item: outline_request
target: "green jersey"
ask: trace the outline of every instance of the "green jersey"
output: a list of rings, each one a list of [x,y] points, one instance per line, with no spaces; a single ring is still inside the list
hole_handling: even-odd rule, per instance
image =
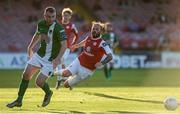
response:
[[[44,41],[46,40],[41,39],[40,46],[37,52],[37,53],[40,57],[49,61],[52,61],[53,60],[58,56],[60,48],[61,48],[61,41],[68,39],[66,37],[66,36],[64,28],[56,21],[52,22],[54,23],[49,26],[49,24],[48,26],[45,20],[41,20],[40,22],[39,20],[37,27],[36,34],[44,34],[48,36],[48,42]]]
[[[108,43],[111,48],[112,48],[114,44],[117,40],[117,39],[116,35],[112,32],[108,33],[105,33],[101,36],[103,39],[104,40]]]

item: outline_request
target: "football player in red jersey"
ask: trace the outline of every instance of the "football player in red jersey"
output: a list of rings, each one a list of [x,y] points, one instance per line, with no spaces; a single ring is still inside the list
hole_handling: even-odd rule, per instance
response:
[[[70,50],[70,47],[76,43],[78,39],[78,31],[74,23],[71,22],[72,14],[73,16],[73,11],[69,8],[64,8],[62,12],[62,17],[60,21],[59,19],[59,24],[60,22],[63,26],[67,35],[67,46]]]
[[[71,87],[72,87],[77,84],[81,81],[86,79],[91,76],[96,69],[106,64],[111,61],[113,57],[112,54],[111,50],[108,44],[101,38],[101,34],[103,31],[103,24],[99,22],[93,22],[92,24],[91,31],[91,35],[86,37],[85,39],[78,44],[73,45],[71,48],[73,50],[77,48],[82,47],[85,49],[83,51],[67,68],[60,70],[54,72],[54,75],[61,75],[64,77],[70,77],[64,82],[64,86],[68,88]]]
[[[73,11],[69,8],[64,8],[62,11],[61,16],[62,14],[62,18],[59,21],[60,24],[62,24],[65,30],[67,37],[67,47],[66,51],[64,55],[64,58],[68,58],[67,57],[72,50],[70,50],[70,47],[76,43],[78,39],[78,31],[74,23],[71,22],[72,14],[73,16]],[[61,84],[61,83],[65,81],[68,78],[66,77],[58,76],[57,78],[58,80],[56,84],[56,87],[54,88],[59,89]],[[64,63],[63,65],[62,63],[62,67],[60,66],[57,67],[57,69],[60,69],[65,67]]]

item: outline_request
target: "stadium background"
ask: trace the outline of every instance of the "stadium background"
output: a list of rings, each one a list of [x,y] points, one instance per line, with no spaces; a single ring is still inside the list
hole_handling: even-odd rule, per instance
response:
[[[89,1],[77,0],[32,0],[28,1],[20,0],[1,0],[0,5],[0,15],[1,13],[0,22],[1,27],[0,30],[1,37],[0,35],[1,42],[0,49],[1,54],[0,59],[0,68],[6,68],[6,65],[10,65],[10,67],[15,64],[24,65],[26,58],[21,55],[14,55],[14,53],[25,53],[29,42],[36,29],[36,24],[39,19],[43,18],[43,11],[46,6],[53,6],[57,8],[58,19],[60,19],[62,9],[65,7],[70,7],[74,12],[73,18],[72,20],[76,25],[78,29],[80,38],[79,39],[80,42],[83,39],[89,31],[92,20],[96,20],[104,22],[108,21],[113,23],[115,33],[118,35],[119,44],[118,49],[116,49],[117,54],[122,56],[119,58],[117,58],[117,67],[123,67],[127,68],[136,67],[134,68],[143,67],[179,67],[180,63],[178,51],[180,50],[180,42],[179,23],[180,25],[179,6],[180,4],[178,0],[157,0],[137,0],[133,1],[125,0],[110,0],[106,1],[102,0],[93,0]],[[13,53],[13,55],[5,55],[8,53]],[[9,61],[9,63],[5,62]]]
[[[88,34],[91,25],[91,21],[96,20],[104,22],[111,21],[114,27],[114,31],[118,36],[119,47],[116,50],[115,63],[114,67],[117,68],[113,71],[113,75],[110,80],[106,80],[102,71],[103,70],[98,70],[91,79],[85,81],[77,86],[77,91],[87,90],[83,88],[99,89],[99,91],[103,90],[109,87],[112,87],[114,92],[116,87],[119,92],[118,96],[121,96],[121,89],[127,93],[124,89],[130,90],[129,92],[130,98],[138,91],[144,93],[141,97],[147,96],[148,92],[154,89],[155,93],[158,91],[162,94],[155,100],[162,101],[167,96],[175,96],[180,99],[180,91],[178,88],[180,85],[180,39],[180,0],[27,0],[0,0],[0,57],[0,85],[1,109],[2,113],[11,112],[13,113],[13,110],[9,110],[3,106],[11,100],[2,100],[5,96],[8,89],[13,89],[15,95],[21,76],[22,71],[28,58],[26,54],[27,47],[36,29],[37,21],[43,17],[43,11],[46,6],[54,6],[57,10],[58,18],[60,18],[61,12],[64,7],[70,7],[74,12],[72,21],[74,22],[78,29],[80,38],[79,42]],[[161,108],[157,110],[154,106],[149,109],[143,108],[136,109],[131,109],[130,112],[139,112],[143,111],[148,112],[162,112],[166,109]],[[51,87],[54,87],[56,79],[54,78],[49,80]],[[69,56],[69,61],[72,61],[76,57],[76,53]],[[36,88],[33,80],[30,84],[31,89]],[[94,111],[108,111],[104,109],[100,110],[98,108]],[[81,112],[88,111],[88,109],[84,110],[76,109]],[[93,94],[101,97],[105,94]],[[116,110],[117,112],[122,113],[121,108]],[[63,89],[62,91],[67,93],[69,93]],[[147,89],[143,90],[142,87],[144,88],[148,87]],[[21,113],[20,109],[16,112]],[[162,91],[159,87],[164,88]],[[176,112],[180,112],[179,108]],[[133,88],[137,89],[130,91]],[[127,107],[125,109],[129,112]],[[131,92],[136,91],[135,93]]]

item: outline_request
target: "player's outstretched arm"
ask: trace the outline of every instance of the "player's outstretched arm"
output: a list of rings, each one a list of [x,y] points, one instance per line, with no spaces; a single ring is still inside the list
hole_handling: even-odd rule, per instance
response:
[[[101,60],[102,65],[104,65],[111,61],[113,58],[112,53],[108,53],[110,54],[107,54],[106,58],[102,61]]]
[[[96,65],[95,65],[97,68],[102,66],[103,65],[104,65],[111,61],[113,58],[112,52],[110,48],[106,42],[104,41],[102,41],[102,43],[100,45],[104,50],[106,54],[106,55],[105,59],[100,62],[96,63]]]
[[[95,67],[98,68],[99,68],[111,61],[113,58],[112,54],[110,53],[108,54],[107,54],[106,58],[102,61],[95,64]]]
[[[79,38],[78,31],[75,25],[73,23],[72,27],[73,25],[72,29],[73,27],[72,31],[74,35],[74,39],[72,43],[72,45],[76,44]]]
[[[71,50],[74,51],[76,49],[84,46],[87,38],[86,38],[79,43],[71,46]]]

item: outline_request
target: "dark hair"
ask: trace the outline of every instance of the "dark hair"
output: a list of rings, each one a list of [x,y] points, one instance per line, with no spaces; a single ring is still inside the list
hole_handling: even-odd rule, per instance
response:
[[[46,12],[55,13],[56,11],[57,10],[53,7],[49,6],[48,8],[47,6],[44,12],[45,14]]]

